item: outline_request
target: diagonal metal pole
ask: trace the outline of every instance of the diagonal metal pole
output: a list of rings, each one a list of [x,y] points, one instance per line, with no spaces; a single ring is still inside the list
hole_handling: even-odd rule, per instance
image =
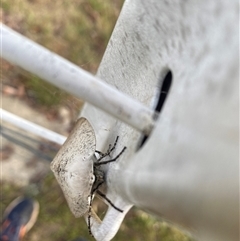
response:
[[[150,133],[154,125],[154,121],[155,115],[154,111],[145,106],[139,102],[130,97],[84,70],[75,65],[63,58],[14,31],[2,24],[0,28],[1,36],[1,51],[0,56],[4,59],[12,63],[17,65],[75,96],[84,100],[112,115],[147,135]]]
[[[45,139],[49,140],[58,144],[61,145],[65,142],[66,138],[65,136],[59,134],[48,129],[38,125],[20,117],[13,114],[7,111],[0,108],[0,116],[1,122],[4,121],[5,121],[14,125],[15,126],[39,136]]]

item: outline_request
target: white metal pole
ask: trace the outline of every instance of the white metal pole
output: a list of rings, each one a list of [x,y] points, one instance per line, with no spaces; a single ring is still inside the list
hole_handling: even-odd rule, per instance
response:
[[[66,138],[66,137],[57,133],[47,129],[43,127],[33,123],[29,121],[17,116],[2,109],[0,109],[0,114],[1,120],[6,121],[22,129],[30,132],[39,136],[43,138],[51,141],[61,145],[65,142]]]
[[[79,98],[83,99],[88,102],[112,115],[146,134],[149,134],[154,124],[154,111],[144,106],[144,105],[105,83],[91,74],[52,52],[21,35],[2,24],[1,25],[1,57],[12,63],[17,65],[33,73],[54,85],[70,93]]]

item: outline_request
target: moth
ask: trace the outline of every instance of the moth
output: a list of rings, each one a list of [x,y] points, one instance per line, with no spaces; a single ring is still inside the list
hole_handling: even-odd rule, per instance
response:
[[[96,193],[106,200],[110,205],[120,212],[122,212],[122,210],[116,207],[99,189],[101,185],[105,183],[105,174],[103,170],[101,170],[100,166],[117,160],[121,154],[125,151],[126,147],[124,147],[120,153],[114,158],[109,160],[105,160],[107,156],[109,156],[114,149],[118,140],[118,136],[113,146],[109,145],[108,151],[104,154],[96,150],[96,138],[95,133],[91,125],[87,119],[82,117],[77,122],[67,139],[51,163],[51,168],[64,194],[71,212],[73,213],[75,217],[80,217],[88,213],[88,224],[90,235],[91,233],[90,225],[91,211],[91,204],[95,193]],[[95,154],[99,156],[98,160]]]

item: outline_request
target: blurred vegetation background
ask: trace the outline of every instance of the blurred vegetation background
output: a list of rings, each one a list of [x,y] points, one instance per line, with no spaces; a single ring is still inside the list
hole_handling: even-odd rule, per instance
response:
[[[53,51],[88,71],[96,73],[101,60],[124,1],[120,0],[62,0],[58,1],[46,0],[1,0],[1,21],[11,28]],[[0,202],[1,206],[1,214],[10,201],[18,196],[23,195],[31,196],[38,200],[40,204],[40,212],[38,220],[33,228],[26,237],[25,240],[38,241],[42,240],[49,241],[73,241],[80,237],[84,237],[88,240],[94,240],[89,236],[87,227],[83,218],[75,219],[70,212],[60,189],[51,172],[49,173],[39,181],[33,183],[27,187],[21,188],[8,183],[2,183],[1,198]],[[59,106],[64,105],[71,109],[74,118],[81,108],[82,102],[69,95],[21,69],[6,62],[7,61],[1,60],[2,84],[24,89],[24,95],[19,96],[27,103],[43,113],[56,113]],[[162,221],[158,221],[151,216],[135,208],[133,208],[127,215],[117,235],[113,240],[117,241],[130,240],[135,241],[146,240],[153,241],[157,240],[168,241],[188,241],[193,240],[174,227]],[[98,213],[103,215],[107,207],[101,202],[96,201],[93,207]],[[52,158],[56,153],[52,153]]]

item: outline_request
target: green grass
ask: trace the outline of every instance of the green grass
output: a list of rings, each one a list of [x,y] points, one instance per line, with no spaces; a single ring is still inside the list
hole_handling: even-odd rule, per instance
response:
[[[88,228],[83,218],[75,219],[70,212],[62,193],[52,173],[49,173],[40,183],[33,184],[26,188],[19,188],[10,184],[2,183],[2,193],[0,201],[1,210],[4,210],[7,205],[14,199],[20,195],[24,195],[32,197],[38,201],[40,205],[40,211],[38,219],[34,226],[26,236],[25,241],[38,241],[42,240],[49,241],[72,241],[78,237],[83,237],[90,241],[94,240],[88,233]],[[192,241],[194,240],[185,235],[177,229],[164,222],[160,222],[146,213],[134,207],[127,215],[121,226],[119,231],[113,240],[118,241],[128,240],[131,241],[146,241],[144,240],[153,241]],[[94,203],[93,208],[97,213],[103,215],[107,206],[97,199]]]

